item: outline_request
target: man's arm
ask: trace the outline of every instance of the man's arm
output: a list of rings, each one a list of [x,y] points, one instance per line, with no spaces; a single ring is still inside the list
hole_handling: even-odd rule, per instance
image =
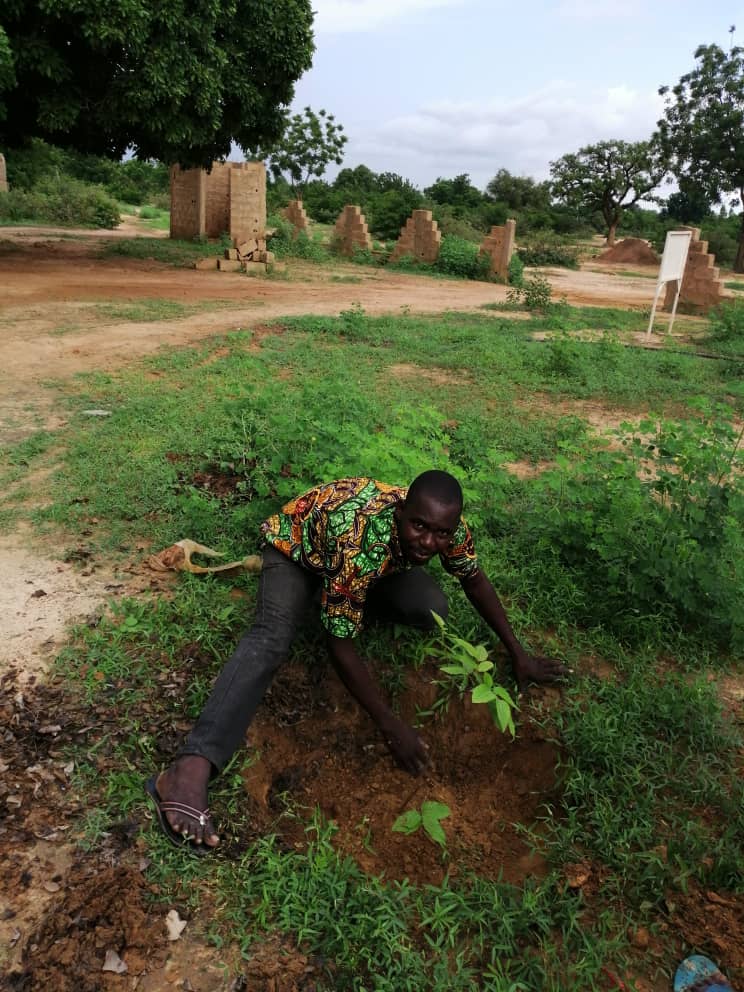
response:
[[[568,674],[568,670],[559,660],[528,654],[512,630],[503,607],[493,586],[483,571],[479,567],[472,575],[461,581],[462,588],[469,600],[481,616],[501,640],[510,657],[515,677],[520,691],[525,689],[531,682],[540,683],[548,683],[553,682]]]
[[[379,727],[391,752],[399,764],[412,775],[417,775],[427,767],[429,761],[426,745],[412,728],[396,717],[381,696],[379,689],[358,653],[351,638],[341,638],[328,634],[327,639],[330,658],[339,676],[348,690]]]

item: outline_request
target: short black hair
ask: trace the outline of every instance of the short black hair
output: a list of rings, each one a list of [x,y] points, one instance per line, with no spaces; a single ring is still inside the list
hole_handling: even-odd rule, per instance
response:
[[[424,495],[438,502],[444,506],[457,506],[461,511],[463,504],[463,493],[459,482],[449,473],[438,470],[428,470],[417,476],[408,488],[407,501],[415,501],[417,497]]]

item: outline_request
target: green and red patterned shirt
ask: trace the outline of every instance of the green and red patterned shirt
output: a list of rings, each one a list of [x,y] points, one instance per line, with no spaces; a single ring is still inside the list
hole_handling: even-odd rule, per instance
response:
[[[367,478],[348,478],[315,487],[288,503],[261,525],[264,540],[289,558],[322,578],[321,618],[324,626],[334,636],[345,638],[357,636],[362,626],[366,596],[372,584],[382,577],[411,568],[401,550],[394,510],[406,497],[407,489],[392,486]],[[476,572],[478,564],[472,537],[462,517],[448,549],[440,558],[445,570],[462,580]]]

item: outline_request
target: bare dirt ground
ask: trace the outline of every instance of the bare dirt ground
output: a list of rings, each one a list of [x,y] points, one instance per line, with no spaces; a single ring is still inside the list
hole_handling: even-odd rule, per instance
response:
[[[62,542],[41,547],[29,528],[0,536],[2,640],[0,650],[0,713],[5,736],[0,761],[0,986],[18,990],[198,990],[208,992],[241,988],[285,992],[314,989],[314,963],[289,946],[266,944],[241,970],[246,983],[237,985],[224,972],[220,955],[201,941],[198,926],[189,924],[180,942],[167,942],[162,912],[148,909],[143,857],[134,837],[140,824],[124,822],[113,827],[104,852],[91,859],[70,839],[70,824],[83,812],[64,753],[65,744],[84,739],[107,714],[65,708],[64,685],[47,684],[43,677],[73,621],[95,623],[107,599],[163,585],[142,567],[147,551],[127,569],[87,560]],[[64,435],[65,421],[57,409],[57,384],[87,370],[112,371],[166,345],[183,345],[238,328],[246,329],[284,315],[335,314],[358,303],[369,313],[468,311],[506,299],[505,287],[413,276],[341,264],[335,269],[292,262],[284,279],[256,279],[237,274],[177,269],[159,263],[96,257],[102,240],[114,236],[158,236],[131,222],[116,232],[63,232],[34,228],[0,229],[0,442],[12,443],[41,428]],[[381,763],[378,745],[336,684],[304,685],[298,673],[276,683],[255,729],[255,743],[262,755],[245,782],[257,829],[275,820],[278,805],[290,799],[303,806],[322,794],[325,813],[339,822],[339,843],[368,871],[436,883],[444,870],[429,842],[404,843],[360,829],[367,807],[388,822],[403,808],[407,784]],[[431,787],[462,816],[460,831],[475,868],[485,873],[507,864],[507,879],[516,882],[545,870],[510,824],[530,818],[555,787],[557,753],[534,726],[524,725],[522,763],[495,752],[483,763],[478,715],[465,713],[457,724],[465,730],[455,739],[444,725],[435,731],[432,746],[442,758]],[[576,304],[649,308],[656,283],[642,276],[618,276],[623,267],[591,264],[579,271],[547,270],[556,295]],[[168,299],[189,308],[181,318],[143,322],[106,318],[105,306]],[[696,929],[687,919],[690,940],[707,929],[726,936],[733,956],[742,947],[735,906],[703,899],[707,920]],[[124,957],[129,971],[121,975],[100,970],[109,949]],[[285,843],[299,845],[303,837],[287,821]],[[638,986],[652,992],[666,986],[640,982]],[[303,719],[295,722],[299,686]],[[478,773],[478,790],[463,788]],[[43,500],[43,478],[32,481]],[[488,832],[494,815],[500,830]],[[191,677],[194,658],[182,678]]]

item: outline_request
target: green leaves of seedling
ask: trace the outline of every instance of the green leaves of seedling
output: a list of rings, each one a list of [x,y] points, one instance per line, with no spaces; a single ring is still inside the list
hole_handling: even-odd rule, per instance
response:
[[[450,808],[445,804],[434,801],[426,801],[422,805],[420,810],[412,809],[407,811],[397,818],[392,827],[392,831],[407,834],[412,834],[422,827],[430,839],[444,848],[446,847],[446,836],[440,822],[450,816]]]
[[[432,615],[442,634],[443,648],[436,649],[434,653],[447,659],[447,663],[440,666],[442,672],[453,677],[457,682],[457,688],[462,693],[470,689],[472,702],[487,704],[493,720],[502,732],[509,732],[514,738],[515,728],[512,711],[516,708],[516,704],[505,688],[495,683],[492,676],[493,664],[488,658],[487,649],[482,645],[475,645],[449,632],[442,618],[432,610]]]

